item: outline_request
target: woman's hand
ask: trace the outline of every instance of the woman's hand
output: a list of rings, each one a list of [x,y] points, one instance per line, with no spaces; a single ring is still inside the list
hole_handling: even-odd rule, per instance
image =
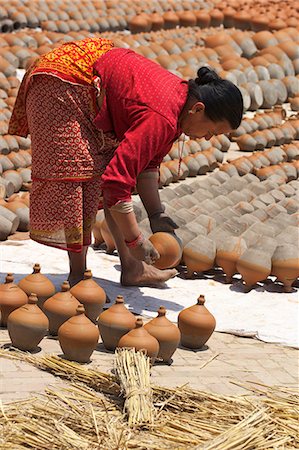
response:
[[[154,264],[156,260],[158,260],[160,256],[158,252],[149,240],[143,237],[142,238],[138,244],[131,247],[128,244],[128,246],[130,253],[135,259],[143,261],[148,264],[150,265]]]
[[[168,216],[164,212],[160,212],[158,213],[153,215],[149,217],[150,222],[150,226],[153,233],[160,232],[174,232],[175,229],[179,228],[177,224]]]

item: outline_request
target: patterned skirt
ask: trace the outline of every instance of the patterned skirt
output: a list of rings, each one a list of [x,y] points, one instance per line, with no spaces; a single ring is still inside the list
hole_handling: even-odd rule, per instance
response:
[[[95,98],[95,89],[91,86],[84,86],[71,84],[51,75],[36,75],[28,91],[26,101],[26,113],[30,131],[32,150],[32,187],[30,199],[30,236],[35,241],[55,247],[71,251],[78,252],[91,243],[91,231],[101,200],[101,176],[113,155],[118,143],[113,133],[104,133],[95,127],[93,121],[98,111]]]

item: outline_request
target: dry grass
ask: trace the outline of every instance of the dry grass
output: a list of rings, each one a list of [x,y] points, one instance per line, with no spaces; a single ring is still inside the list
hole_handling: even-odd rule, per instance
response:
[[[69,450],[99,450],[147,449],[158,450],[166,449],[187,450],[195,449],[214,450],[252,450],[287,449],[299,448],[298,425],[298,393],[289,389],[273,388],[262,385],[242,385],[255,394],[237,397],[212,394],[187,388],[171,389],[152,385],[155,414],[153,424],[141,427],[131,428],[123,412],[123,400],[120,396],[121,389],[116,377],[87,368],[78,364],[63,360],[55,356],[37,357],[19,352],[0,351],[0,356],[16,358],[33,364],[41,369],[49,371],[55,375],[70,381],[62,388],[49,389],[43,394],[29,400],[3,405],[0,411],[0,448],[4,450],[34,449]]]

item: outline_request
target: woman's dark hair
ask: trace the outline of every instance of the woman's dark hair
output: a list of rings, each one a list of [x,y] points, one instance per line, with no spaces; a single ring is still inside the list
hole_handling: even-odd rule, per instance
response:
[[[197,72],[197,78],[189,80],[189,97],[193,97],[198,101],[204,103],[206,115],[213,121],[227,120],[233,129],[238,128],[241,122],[243,113],[243,97],[238,87],[231,82],[218,76],[216,72],[208,67],[201,67]]]

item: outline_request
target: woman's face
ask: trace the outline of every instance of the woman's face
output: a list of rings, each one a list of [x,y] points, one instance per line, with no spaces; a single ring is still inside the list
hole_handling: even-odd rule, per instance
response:
[[[228,121],[224,120],[215,122],[208,118],[205,113],[205,107],[203,103],[197,102],[183,115],[180,121],[180,126],[184,134],[188,136],[192,139],[197,139],[204,138],[207,140],[211,139],[212,136],[220,134],[225,134],[233,131]]]

